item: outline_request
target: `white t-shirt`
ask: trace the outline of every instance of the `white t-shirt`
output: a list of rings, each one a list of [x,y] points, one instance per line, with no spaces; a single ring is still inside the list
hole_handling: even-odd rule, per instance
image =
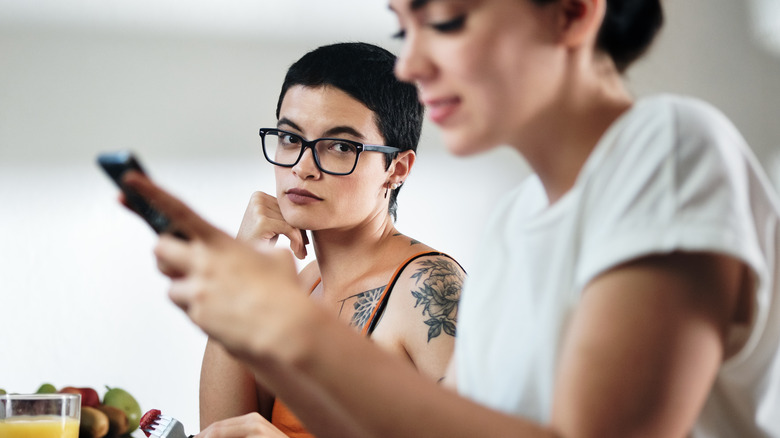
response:
[[[696,437],[780,437],[780,293],[778,284],[780,237],[778,205],[772,187],[742,137],[723,115],[704,103],[692,99],[663,95],[640,100],[608,129],[584,165],[573,188],[551,207],[538,177],[532,176],[506,197],[492,217],[475,265],[471,268],[461,303],[455,353],[458,389],[462,394],[493,408],[542,422],[550,419],[556,368],[566,327],[579,302],[581,291],[596,275],[623,262],[646,255],[676,251],[703,251],[732,255],[747,264],[756,275],[756,306],[747,340],[737,354],[725,362],[692,434]]]

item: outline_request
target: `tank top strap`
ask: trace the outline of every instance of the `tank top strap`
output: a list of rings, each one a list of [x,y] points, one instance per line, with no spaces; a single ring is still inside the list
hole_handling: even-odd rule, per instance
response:
[[[314,283],[310,289],[309,294],[310,295],[313,293],[316,288],[321,282],[321,277],[318,277],[318,278]]]
[[[378,304],[374,309],[370,318],[361,331],[364,335],[369,336],[373,333],[386,307],[390,294],[396,283],[401,273],[407,266],[417,259],[422,257],[435,255],[440,256],[444,256],[458,263],[456,260],[447,254],[436,251],[428,251],[416,254],[406,259],[396,270],[385,288]]]

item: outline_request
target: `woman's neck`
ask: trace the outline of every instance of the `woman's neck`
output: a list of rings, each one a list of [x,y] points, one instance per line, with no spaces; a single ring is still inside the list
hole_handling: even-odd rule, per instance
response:
[[[621,76],[613,68],[600,70],[594,69],[587,71],[591,74],[573,74],[568,77],[555,102],[530,125],[531,134],[518,139],[513,143],[537,174],[545,188],[550,204],[554,203],[572,188],[583,166],[601,138],[608,129],[633,103],[633,98],[624,86]]]
[[[312,240],[323,286],[329,290],[343,290],[376,270],[376,267],[381,265],[380,261],[388,258],[387,250],[394,239],[398,239],[397,232],[388,214],[381,218],[377,217],[353,227],[346,229],[321,230],[312,232]]]

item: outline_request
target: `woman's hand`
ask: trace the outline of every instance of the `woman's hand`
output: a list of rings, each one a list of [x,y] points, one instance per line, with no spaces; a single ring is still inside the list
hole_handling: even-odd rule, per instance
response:
[[[304,348],[300,343],[291,343],[288,339],[300,335],[306,340],[305,330],[300,322],[308,320],[307,312],[316,311],[298,281],[294,260],[287,251],[255,248],[237,240],[211,225],[178,200],[151,182],[147,177],[136,172],[127,172],[123,182],[146,199],[171,220],[177,230],[189,238],[184,240],[165,234],[161,236],[155,251],[159,270],[172,280],[169,292],[170,299],[187,313],[190,319],[237,357],[252,358],[262,357],[272,352],[275,356],[302,353]]]
[[[245,415],[216,422],[212,424],[197,435],[196,438],[286,438],[288,437],[258,413],[250,413]]]
[[[263,192],[257,191],[252,194],[237,235],[237,239],[244,241],[272,247],[276,244],[279,235],[285,235],[290,241],[290,247],[297,258],[303,260],[307,254],[306,245],[308,241],[305,231],[294,227],[287,223],[282,215],[277,198]]]

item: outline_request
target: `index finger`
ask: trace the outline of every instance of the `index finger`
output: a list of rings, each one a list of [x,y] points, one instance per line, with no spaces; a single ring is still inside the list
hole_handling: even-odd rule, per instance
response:
[[[169,219],[176,229],[190,238],[199,238],[203,240],[208,240],[221,232],[218,229],[203,219],[184,203],[155,184],[145,175],[136,171],[128,171],[123,176],[122,183],[147,200],[152,206]]]

